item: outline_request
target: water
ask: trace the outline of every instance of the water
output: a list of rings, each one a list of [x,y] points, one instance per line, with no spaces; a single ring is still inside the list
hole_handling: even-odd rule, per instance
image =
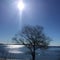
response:
[[[0,45],[0,58],[6,58],[8,60],[31,60],[31,55],[25,53],[29,50],[23,46],[17,45]],[[45,50],[39,50],[41,49],[36,50],[36,58],[34,59],[39,60],[60,60],[60,47],[56,46],[58,47],[51,46],[53,47],[49,47],[49,49]]]

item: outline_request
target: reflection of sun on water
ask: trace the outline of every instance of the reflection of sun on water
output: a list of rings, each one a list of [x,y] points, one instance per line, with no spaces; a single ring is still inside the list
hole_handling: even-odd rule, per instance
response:
[[[14,50],[10,50],[9,53],[18,53],[16,54],[20,53],[24,53],[22,51]]]
[[[24,47],[23,45],[8,45],[7,48],[8,48],[8,52],[11,53],[24,53],[18,49]]]
[[[19,48],[23,47],[23,45],[8,45],[8,48]]]

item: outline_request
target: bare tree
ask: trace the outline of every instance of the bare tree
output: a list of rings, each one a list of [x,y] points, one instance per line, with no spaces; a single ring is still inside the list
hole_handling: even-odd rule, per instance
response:
[[[43,49],[47,49],[50,42],[50,38],[45,35],[43,31],[43,27],[36,25],[38,26],[34,26],[26,25],[28,26],[24,26],[22,29],[13,39],[14,40],[19,44],[25,45],[29,50],[32,57],[32,60],[35,60],[35,50],[39,48]]]

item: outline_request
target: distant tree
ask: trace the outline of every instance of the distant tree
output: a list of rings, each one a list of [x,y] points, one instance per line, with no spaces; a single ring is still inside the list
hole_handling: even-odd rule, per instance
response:
[[[37,50],[39,48],[43,49],[47,49],[50,42],[50,38],[45,35],[43,31],[43,27],[36,25],[38,26],[34,26],[26,25],[28,26],[24,26],[22,29],[13,39],[15,41],[19,44],[25,45],[29,50],[30,52],[29,53],[31,54],[32,58],[32,60],[35,60],[35,50]]]

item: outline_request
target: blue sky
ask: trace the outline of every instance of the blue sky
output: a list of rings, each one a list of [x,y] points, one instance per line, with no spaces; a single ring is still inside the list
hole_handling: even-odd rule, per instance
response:
[[[34,25],[40,25],[44,27],[45,34],[50,37],[51,37],[53,41],[52,40],[50,45],[59,45],[60,47],[60,0],[24,0],[24,2],[26,5],[26,6],[22,14],[22,16],[20,16],[20,12],[18,8],[17,7],[17,1],[19,0],[0,0],[0,43],[11,43],[12,41],[12,37],[14,37],[14,36],[19,30],[20,28],[21,30],[21,27],[27,24]],[[21,18],[23,19],[20,19]]]

